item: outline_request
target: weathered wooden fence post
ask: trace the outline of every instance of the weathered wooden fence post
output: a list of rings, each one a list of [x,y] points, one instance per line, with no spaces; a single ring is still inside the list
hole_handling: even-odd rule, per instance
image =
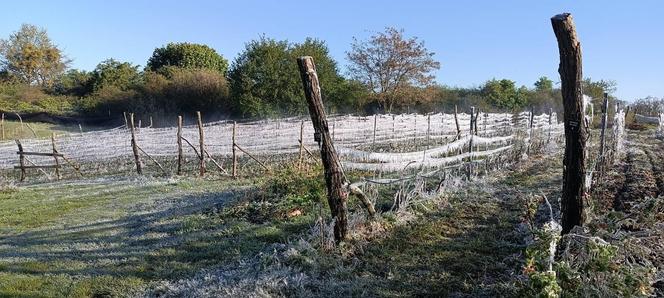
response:
[[[375,148],[376,138],[377,120],[377,114],[374,114],[373,132],[373,135],[372,148]]]
[[[469,159],[468,165],[468,169],[467,176],[468,180],[470,180],[472,176],[473,168],[473,163],[472,165],[473,157],[472,155],[473,151],[473,134],[474,136],[473,129],[474,131],[475,106],[471,107],[470,119],[469,136],[469,145],[468,154],[469,152],[468,161]]]
[[[15,113],[19,120],[20,124],[20,134],[19,138],[22,138],[24,134],[24,124],[22,118],[19,113]]]
[[[458,114],[457,116],[458,110],[457,112],[457,107],[455,104],[454,113],[454,120],[455,120],[457,135],[456,133],[455,141],[459,139],[460,139],[461,133],[460,127],[458,119]]]
[[[0,121],[0,127],[2,140],[5,140],[5,129],[4,125],[5,115],[6,114],[2,113]]]
[[[139,154],[136,138],[135,133],[134,118],[134,114],[130,112],[130,121],[131,143],[133,153],[135,161],[137,173],[140,174],[138,175],[142,174],[142,167]]]
[[[123,112],[123,115],[125,123],[125,129],[129,129],[129,126],[127,117],[127,113],[125,112]]]
[[[478,135],[478,124],[477,124],[480,113],[480,109],[478,108],[473,121],[474,125],[474,134],[477,135]]]
[[[177,175],[181,175],[182,173],[183,154],[182,141],[182,135],[183,117],[178,115],[177,120],[177,151],[178,149],[177,155],[178,153],[177,160],[177,169],[176,171]]]
[[[58,157],[58,153],[56,145],[56,136],[54,131],[51,136],[52,146],[52,151],[55,162],[55,171],[57,180],[60,180],[61,177],[59,167],[60,169],[60,165]]]
[[[548,122],[548,136],[547,143],[549,143],[551,142],[553,125],[553,109],[551,108],[549,109]]]
[[[201,177],[205,175],[206,169],[205,153],[204,140],[204,134],[202,121],[202,117],[200,111],[197,111],[197,120],[199,132],[199,139],[200,153],[199,157],[200,161],[199,168],[199,174]]]
[[[237,178],[237,164],[236,145],[236,123],[234,120],[232,130],[232,176],[233,178]]]
[[[345,179],[343,175],[343,171],[340,160],[333,145],[329,134],[327,121],[323,105],[320,86],[313,58],[308,56],[304,56],[297,59],[310,114],[315,131],[314,138],[319,143],[322,160],[325,171],[325,176],[327,191],[328,202],[330,207],[332,216],[335,220],[334,233],[335,240],[338,242],[342,241],[346,238],[348,230],[347,205],[348,194],[344,188]]]
[[[561,77],[561,87],[564,109],[565,145],[562,200],[561,204],[562,218],[562,233],[568,233],[575,225],[583,225],[585,219],[584,208],[586,194],[585,189],[586,177],[585,173],[586,145],[587,134],[584,125],[584,110],[582,90],[582,64],[581,47],[576,32],[572,16],[568,12],[551,17],[552,26],[557,39],[560,58],[559,73]]]
[[[298,169],[301,169],[303,161],[304,145],[303,137],[304,131],[304,120],[301,121],[301,126],[299,138],[299,154],[298,165]]]
[[[26,176],[25,159],[25,157],[23,147],[19,139],[16,139],[15,141],[17,145],[18,149],[19,159],[20,170],[21,170],[20,182],[23,182]]]
[[[600,136],[600,164],[602,168],[603,168],[605,161],[605,136],[606,138],[605,132],[608,122],[608,93],[604,93],[604,97],[603,101],[602,110],[601,129]]]

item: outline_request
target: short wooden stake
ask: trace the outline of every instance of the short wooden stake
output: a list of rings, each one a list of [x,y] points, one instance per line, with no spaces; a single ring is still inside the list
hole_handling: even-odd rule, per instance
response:
[[[605,153],[605,131],[607,127],[608,119],[608,93],[604,93],[604,99],[602,107],[601,131],[600,134],[600,162],[603,166],[605,159],[604,157]]]
[[[374,118],[373,131],[373,136],[372,147],[375,147],[376,139],[377,120],[377,114],[374,114]]]
[[[2,140],[5,140],[5,130],[4,123],[5,115],[6,114],[2,113],[0,121],[0,125],[1,135]]]
[[[17,116],[20,122],[20,136],[19,136],[20,138],[23,137],[24,133],[24,126],[22,118],[20,115],[21,114],[15,113]]]
[[[298,143],[299,141],[299,154],[298,165],[298,169],[301,169],[303,161],[303,146],[304,148],[303,139],[304,125],[304,121],[301,121],[301,126],[299,138]]]
[[[57,180],[61,180],[59,179],[61,178],[59,169],[60,167],[58,156],[58,153],[56,145],[56,136],[54,132],[53,132],[51,136],[52,146],[53,157],[54,157],[56,168],[55,166],[55,171]]]
[[[132,149],[134,156],[136,167],[137,174],[141,175],[142,173],[142,167],[138,148],[135,133],[134,118],[134,114],[130,112],[130,123],[131,143]]]
[[[237,163],[236,144],[236,123],[234,120],[233,124],[232,133],[232,176],[233,178],[237,178]]]
[[[182,172],[183,155],[182,140],[182,132],[183,118],[182,116],[178,116],[177,121],[177,151],[178,149],[177,155],[178,153],[177,160],[177,167],[176,174],[181,176]]]
[[[455,104],[454,113],[454,120],[455,120],[457,135],[456,133],[455,141],[460,139],[461,135],[461,132],[458,117],[457,112],[458,114],[457,107]]]
[[[125,129],[129,129],[129,125],[128,121],[127,114],[126,112],[123,112],[123,115],[125,123]]]
[[[201,153],[199,157],[200,159],[199,174],[200,176],[204,176],[206,169],[205,158],[204,149],[205,151],[204,144],[204,134],[202,121],[202,117],[200,111],[197,111],[197,120],[199,132],[199,139],[200,151]]]
[[[15,141],[18,147],[19,161],[19,163],[21,170],[20,182],[23,182],[25,179],[26,175],[25,157],[23,153],[23,147],[19,139],[16,139]]]

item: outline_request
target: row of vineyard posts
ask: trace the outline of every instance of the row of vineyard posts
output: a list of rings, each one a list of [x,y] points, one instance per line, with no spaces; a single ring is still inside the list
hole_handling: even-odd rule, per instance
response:
[[[582,70],[581,49],[572,17],[568,12],[551,18],[552,27],[558,42],[560,59],[559,70],[564,109],[564,122],[565,144],[562,195],[561,201],[562,221],[562,233],[568,233],[575,226],[584,224],[584,202],[587,194],[584,188],[586,177],[585,171],[587,130],[586,132],[582,86]],[[313,58],[308,56],[297,58],[298,64],[309,111],[315,131],[314,136],[315,141],[319,144],[321,157],[323,162],[328,202],[335,222],[334,229],[335,242],[346,240],[348,230],[347,202],[348,192],[346,187],[348,183],[330,135],[327,120],[323,106],[320,86]],[[476,125],[471,117],[471,130]],[[603,130],[605,130],[606,120],[604,115]],[[604,141],[602,136],[602,151]]]

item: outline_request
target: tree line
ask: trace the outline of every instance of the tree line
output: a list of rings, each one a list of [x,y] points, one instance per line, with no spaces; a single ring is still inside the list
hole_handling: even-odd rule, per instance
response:
[[[474,106],[484,111],[511,111],[532,108],[540,112],[551,110],[562,111],[560,89],[550,78],[541,77],[531,86],[518,86],[515,81],[507,79],[490,79],[478,87],[450,87],[436,83],[434,74],[441,66],[434,53],[427,49],[424,42],[415,37],[407,37],[402,29],[388,28],[364,40],[354,38],[346,55],[348,66],[345,75],[330,54],[325,41],[309,37],[301,42],[291,42],[262,36],[245,44],[243,51],[231,62],[207,45],[190,43],[172,43],[156,48],[144,67],[113,59],[103,60],[91,71],[70,68],[71,61],[48,36],[46,30],[26,23],[7,38],[0,40],[0,110],[8,111],[41,110],[56,113],[95,117],[112,117],[125,111],[168,115],[202,111],[220,117],[253,118],[299,115],[306,113],[306,106],[296,63],[296,56],[312,56],[316,64],[326,106],[332,113],[423,112],[450,111],[456,106],[462,111]],[[597,100],[597,107],[605,92],[611,94],[615,92],[616,82],[587,78],[584,82],[584,92]]]

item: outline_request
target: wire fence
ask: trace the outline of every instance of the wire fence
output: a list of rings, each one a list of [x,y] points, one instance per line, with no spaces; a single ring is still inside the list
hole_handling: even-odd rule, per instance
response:
[[[478,113],[472,116],[476,120],[471,128],[471,114],[413,114],[361,116],[346,115],[328,117],[328,123],[335,144],[345,169],[388,172],[402,171],[406,167],[420,169],[456,165],[464,162],[504,155],[514,151],[516,145],[526,155],[535,142],[548,143],[560,136],[564,129],[555,114],[532,115],[529,111],[516,114],[500,113]],[[255,156],[270,160],[278,157],[293,158],[300,150],[300,135],[304,150],[315,151],[318,145],[314,140],[314,131],[310,119],[296,117],[236,123],[236,144]],[[127,164],[133,159],[130,132],[125,126],[106,130],[56,135],[56,144],[58,152],[80,164],[89,164],[122,161]],[[170,160],[178,157],[177,127],[162,128],[136,128],[136,142],[145,153],[159,160]],[[233,145],[232,134],[234,123],[229,120],[203,124],[205,148],[212,158],[222,161],[231,157]],[[18,163],[17,147],[14,141],[0,142],[0,169],[11,169]],[[196,159],[198,154],[192,149],[198,146],[199,130],[197,124],[182,127],[182,139],[194,145],[183,147],[185,157]],[[51,152],[53,144],[50,139],[22,139],[23,150],[29,152]],[[34,164],[53,164],[53,157],[35,156],[29,161]]]

